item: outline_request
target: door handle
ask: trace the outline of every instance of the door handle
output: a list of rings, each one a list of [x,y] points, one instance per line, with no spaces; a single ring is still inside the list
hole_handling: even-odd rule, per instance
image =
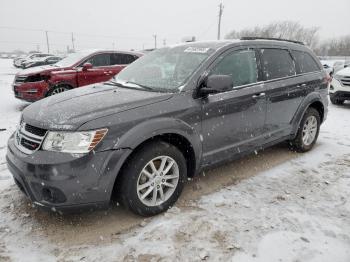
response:
[[[112,73],[109,72],[105,72],[103,73],[108,76]]]
[[[251,97],[253,98],[258,98],[266,96],[265,95],[265,93],[258,93],[260,94],[256,94]]]

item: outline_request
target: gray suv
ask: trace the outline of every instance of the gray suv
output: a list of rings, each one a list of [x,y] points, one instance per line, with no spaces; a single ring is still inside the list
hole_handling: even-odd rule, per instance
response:
[[[73,90],[33,103],[24,110],[17,130],[8,140],[7,164],[19,188],[37,205],[58,210],[80,209],[84,207],[102,207],[107,205],[115,198],[131,211],[144,216],[154,215],[166,210],[176,202],[188,177],[194,176],[205,168],[287,140],[294,150],[305,152],[313,147],[317,139],[321,123],[326,119],[328,102],[327,97],[328,78],[317,58],[309,49],[300,43],[265,39],[246,38],[240,40],[187,43],[154,51],[141,58],[126,68],[111,81]]]

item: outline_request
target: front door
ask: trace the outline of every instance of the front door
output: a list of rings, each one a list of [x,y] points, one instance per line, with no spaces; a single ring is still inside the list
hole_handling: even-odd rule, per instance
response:
[[[93,67],[92,68],[85,71],[81,69],[78,70],[77,75],[78,86],[82,86],[97,83],[104,82],[110,80],[113,76],[113,72],[111,69],[110,61],[111,57],[111,53],[104,53],[102,54],[98,54],[93,56],[84,62],[85,63],[91,63]]]
[[[235,154],[246,151],[253,150],[263,143],[264,126],[266,110],[266,101],[264,85],[258,83],[259,79],[256,56],[256,51],[252,49],[243,49],[226,52],[212,68],[209,74],[222,75],[228,75],[232,76],[234,84],[232,90],[212,95],[202,99],[202,134],[203,156],[203,165],[213,164],[222,160],[230,158]]]

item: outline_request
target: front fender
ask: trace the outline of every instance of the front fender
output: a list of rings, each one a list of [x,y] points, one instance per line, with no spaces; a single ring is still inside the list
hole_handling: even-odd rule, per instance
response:
[[[179,135],[183,137],[188,140],[192,146],[195,154],[196,161],[196,165],[199,165],[202,152],[202,148],[201,143],[200,136],[195,129],[185,122],[179,119],[169,118],[158,118],[156,119],[152,119],[141,123],[137,125],[132,128],[119,138],[113,148],[114,149],[129,148],[133,150],[139,145],[149,139],[153,137],[165,134],[174,134]]]

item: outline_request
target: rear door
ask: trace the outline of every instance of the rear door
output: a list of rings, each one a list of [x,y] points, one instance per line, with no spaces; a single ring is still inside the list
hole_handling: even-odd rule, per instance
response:
[[[124,68],[131,63],[135,61],[138,57],[134,55],[121,53],[115,53],[111,54],[111,64],[110,71],[113,76],[117,74]]]
[[[275,48],[267,47],[260,49],[260,56],[263,74],[263,79],[265,80],[265,84],[267,100],[267,109],[265,127],[268,133],[266,138],[266,142],[273,141],[283,137],[289,135],[291,131],[291,121],[305,94],[304,86],[296,80],[296,70],[294,61],[289,50],[285,48]]]
[[[203,165],[211,164],[231,157],[235,154],[245,151],[253,150],[263,143],[264,124],[266,111],[266,100],[264,86],[259,83],[259,77],[255,50],[246,48],[227,52],[220,57],[216,65],[214,65],[209,74],[222,75],[231,75],[233,79],[234,83],[232,90],[212,95],[202,99],[202,125]]]
[[[78,86],[82,86],[95,83],[104,82],[109,80],[112,78],[111,67],[110,62],[111,64],[111,54],[109,53],[101,53],[93,56],[89,58],[82,63],[80,68],[77,73]],[[83,71],[81,68],[84,63],[91,63],[93,67],[92,68],[87,70],[88,71]]]

